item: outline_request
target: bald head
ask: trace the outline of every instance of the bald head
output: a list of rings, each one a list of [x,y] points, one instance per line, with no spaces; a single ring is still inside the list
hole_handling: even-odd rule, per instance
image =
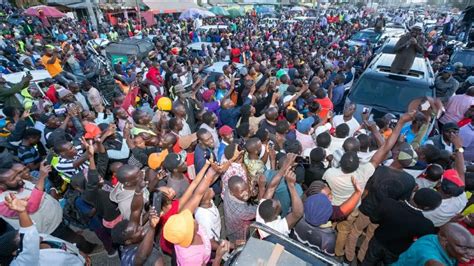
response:
[[[175,134],[171,133],[166,133],[162,138],[161,144],[160,146],[165,149],[171,148],[172,147],[176,144],[177,140],[177,138]]]
[[[450,257],[454,258],[458,261],[467,263],[474,258],[474,238],[469,231],[458,223],[449,223],[440,228],[438,235],[442,248],[447,252]]]
[[[270,121],[276,121],[278,117],[278,109],[274,107],[271,107],[266,110],[265,115],[266,119]]]
[[[474,97],[474,86],[471,86],[467,89],[466,94],[466,95]]]

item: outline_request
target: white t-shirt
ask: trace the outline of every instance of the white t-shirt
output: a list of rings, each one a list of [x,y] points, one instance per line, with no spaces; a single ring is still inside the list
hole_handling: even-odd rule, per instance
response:
[[[441,205],[433,211],[423,212],[423,214],[427,219],[431,220],[436,227],[442,226],[447,223],[455,216],[459,213],[465,208],[468,201],[466,193],[462,193],[462,194],[456,197],[446,198],[448,199],[443,199]]]
[[[347,200],[355,191],[351,179],[352,175],[356,178],[358,183],[363,190],[366,184],[369,179],[373,174],[375,172],[375,168],[372,163],[368,162],[370,163],[360,164],[358,168],[355,172],[346,174],[342,172],[341,168],[331,168],[326,171],[322,178],[324,180],[327,182],[332,191],[333,196],[332,205],[339,206]]]
[[[342,149],[343,143],[345,142],[346,138],[338,138],[331,136],[331,142],[328,148],[328,152],[327,155],[331,155],[335,153],[336,150],[341,149]]]
[[[221,222],[220,215],[218,209],[214,204],[212,200],[211,202],[212,206],[210,208],[206,208],[198,207],[195,212],[195,218],[198,223],[201,227],[205,229],[207,235],[212,239],[219,240],[220,238],[221,226]]]
[[[261,203],[267,199],[264,199],[260,200],[258,208],[257,206],[256,217],[256,221],[265,225],[282,234],[286,236],[288,236],[290,232],[286,218],[281,218],[279,215],[274,221],[268,222],[268,223],[264,221],[264,219],[260,216],[258,211]],[[262,238],[269,236],[270,235],[266,233],[259,230],[259,233]]]
[[[344,121],[343,115],[337,115],[335,116],[334,116],[332,121],[334,128],[341,124],[346,123],[349,127],[349,136],[353,136],[355,132],[359,129],[360,125],[357,120],[353,117],[352,118],[352,119],[348,121]]]

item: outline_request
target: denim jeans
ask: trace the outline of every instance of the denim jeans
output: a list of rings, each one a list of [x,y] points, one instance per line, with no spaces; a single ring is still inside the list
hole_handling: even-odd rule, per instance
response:
[[[68,72],[64,71],[62,71],[62,72],[55,76],[54,79],[61,84],[61,85],[66,86],[71,82],[77,83],[78,81],[78,79],[72,74]]]

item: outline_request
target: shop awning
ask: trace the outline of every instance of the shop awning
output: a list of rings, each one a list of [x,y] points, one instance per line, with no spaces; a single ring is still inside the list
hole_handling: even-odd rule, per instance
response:
[[[187,9],[192,8],[198,8],[200,7],[191,0],[182,0],[178,1],[166,0],[143,0],[143,3],[149,7],[151,11],[155,14],[176,13],[180,13]]]

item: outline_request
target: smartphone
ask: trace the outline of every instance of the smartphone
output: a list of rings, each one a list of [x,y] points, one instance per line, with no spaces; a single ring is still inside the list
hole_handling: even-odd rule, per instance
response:
[[[152,205],[156,209],[158,213],[161,211],[162,199],[162,192],[160,191],[153,193],[153,198]]]
[[[65,108],[57,108],[59,109],[54,109],[54,113],[57,115],[61,115],[66,113],[67,111],[67,109]]]

